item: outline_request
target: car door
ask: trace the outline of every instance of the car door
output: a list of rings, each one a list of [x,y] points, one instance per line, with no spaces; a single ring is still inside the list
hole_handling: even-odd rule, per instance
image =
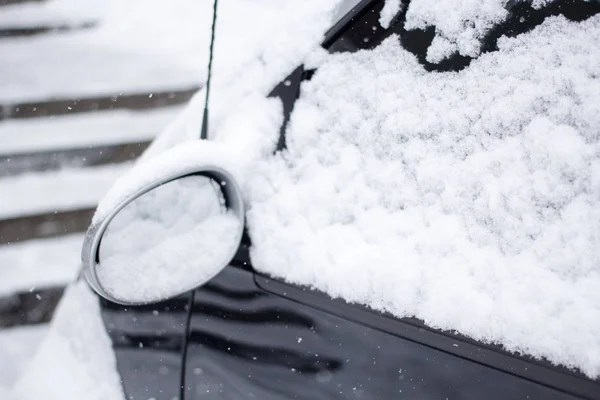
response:
[[[323,294],[262,276],[239,260],[224,270],[208,284],[196,290],[193,295],[185,364],[184,399],[396,399],[553,399],[600,398],[600,385],[581,376],[508,354],[463,338],[429,329],[417,321],[398,320],[361,307],[334,300]]]

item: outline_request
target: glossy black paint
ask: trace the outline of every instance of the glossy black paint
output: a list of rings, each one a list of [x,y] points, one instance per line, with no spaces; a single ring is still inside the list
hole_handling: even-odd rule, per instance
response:
[[[193,303],[185,375],[185,399],[403,399],[544,399],[572,399],[577,398],[566,393],[464,358],[328,313],[261,288],[252,272],[230,266],[205,286],[195,291]],[[303,297],[329,301],[313,292],[304,291]],[[282,287],[294,288],[281,283]]]
[[[593,381],[578,372],[555,366],[546,361],[508,353],[501,346],[481,343],[459,334],[430,328],[422,321],[415,318],[398,318],[355,304],[350,304],[340,299],[334,299],[321,292],[293,285],[256,274],[254,278],[258,287],[268,292],[316,309],[351,322],[447,353],[473,363],[499,370],[523,379],[586,399],[600,399],[600,380]]]
[[[126,393],[130,399],[319,399],[600,399],[600,383],[586,378],[579,374],[538,361],[509,354],[496,347],[482,344],[454,334],[432,330],[418,320],[400,320],[330,298],[326,295],[276,281],[256,274],[250,264],[248,250],[251,244],[248,236],[244,234],[243,242],[232,264],[208,284],[187,295],[157,305],[141,307],[124,307],[102,300],[102,314],[112,341]],[[458,71],[468,66],[473,59],[456,54],[440,64],[430,64],[425,59],[426,50],[434,36],[433,27],[422,31],[405,31],[404,26],[406,4],[387,31],[379,26],[378,19],[384,0],[363,0],[326,34],[323,46],[331,52],[351,52],[374,47],[395,33],[405,49],[413,53],[427,71]],[[508,20],[489,33],[483,45],[483,51],[495,51],[499,36],[511,36],[534,29],[548,16],[562,14],[572,20],[582,20],[600,12],[600,2],[577,0],[555,0],[550,7],[535,11],[529,3],[509,3],[511,14]],[[285,150],[285,129],[296,100],[301,95],[301,83],[314,73],[299,66],[269,94],[283,101],[284,121],[276,151]]]
[[[101,299],[102,315],[108,333],[112,341],[119,371],[127,398],[133,400],[162,399],[169,400],[180,398],[186,339],[190,301],[193,295],[189,293],[183,296],[164,302],[146,306],[127,307]]]

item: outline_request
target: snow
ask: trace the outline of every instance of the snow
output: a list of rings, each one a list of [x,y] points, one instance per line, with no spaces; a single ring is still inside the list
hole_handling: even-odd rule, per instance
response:
[[[0,102],[28,101],[55,96],[79,96],[139,90],[154,90],[201,83],[205,75],[212,1],[181,0],[168,2],[161,0],[110,1],[97,29],[58,35],[15,40],[6,38],[0,45]],[[264,132],[281,123],[279,101],[265,99],[265,95],[301,61],[304,55],[316,47],[332,21],[331,16],[339,1],[308,0],[301,2],[282,2],[278,0],[233,0],[220,3],[211,97],[210,138],[228,145],[231,160],[251,163],[256,157],[269,153],[277,138],[275,134],[265,136]],[[97,298],[82,282],[68,288],[44,342],[16,386],[13,394],[16,399],[123,399],[112,351],[100,317]],[[201,91],[167,130],[169,134],[157,140],[143,158],[148,159],[184,140],[197,140],[202,116],[203,95]],[[0,188],[0,200],[4,200],[5,188]],[[235,176],[244,177],[247,171],[242,170]],[[238,112],[230,117],[227,112],[234,109]],[[43,192],[54,197],[56,191],[47,191]],[[87,186],[93,190],[97,184]]]
[[[553,363],[579,368],[590,377],[600,376],[600,254],[600,134],[600,15],[578,24],[559,17],[549,19],[533,31],[515,38],[499,40],[499,52],[486,53],[460,73],[429,73],[392,37],[373,51],[333,55],[324,62],[310,82],[305,83],[288,127],[288,152],[258,164],[247,194],[253,265],[262,272],[403,317],[417,316],[433,327],[456,331],[482,341],[503,344],[507,349],[549,359]]]
[[[46,212],[71,210],[75,209],[95,206],[119,176],[131,167],[127,164],[118,164],[84,169],[66,169],[55,171],[23,174],[0,179],[0,218],[9,218]],[[38,195],[43,192],[43,196]]]
[[[47,325],[39,325],[37,326],[26,326],[0,330],[0,360],[3,360],[0,364],[0,398],[4,399],[8,399],[8,392],[17,380],[19,376],[25,369],[35,353],[39,344],[48,331]]]
[[[98,299],[84,281],[79,281],[67,288],[63,298],[57,308],[49,329],[33,358],[15,384],[12,394],[14,400],[43,399],[51,400],[80,399],[94,400],[115,399],[124,399],[123,392],[110,339],[107,334],[100,313]]]
[[[0,44],[0,102],[29,101],[51,97],[79,96],[187,88],[199,85],[205,80],[212,13],[212,1],[182,0],[165,1],[161,0],[107,0],[97,28],[68,34],[39,36],[27,40],[5,39]],[[301,61],[303,54],[315,46],[331,23],[331,13],[339,1],[325,1],[283,2],[276,0],[231,0],[220,4],[215,46],[214,82],[225,79],[238,81],[241,76],[250,77],[267,91]]]
[[[316,47],[329,23],[337,2],[233,1],[220,3],[209,136],[227,157],[247,199],[253,265],[262,272],[401,316],[415,315],[431,326],[452,330],[581,370],[592,378],[600,374],[600,313],[598,257],[600,170],[598,147],[599,117],[599,16],[577,25],[555,17],[531,33],[499,41],[500,52],[485,54],[460,73],[426,73],[411,55],[390,39],[375,51],[329,56],[311,82],[305,83],[289,127],[289,151],[282,156],[270,157],[281,121],[277,101],[263,97]],[[96,299],[82,283],[72,287],[38,356],[16,389],[24,398],[121,398],[110,345],[100,320]],[[406,15],[413,27],[435,23],[439,38],[431,58],[447,57],[452,47],[464,54],[478,54],[480,35],[505,16],[494,0],[471,4],[413,0]],[[202,116],[203,96],[200,92],[156,141],[142,160],[160,158],[160,153],[185,140],[181,146],[206,146],[196,141]],[[138,170],[113,188],[97,210],[101,216],[122,199],[128,189],[158,176],[159,170],[144,171]],[[181,67],[194,64],[195,75],[202,78],[208,38],[203,29],[190,55],[175,57],[169,73],[184,78]],[[92,90],[78,78],[58,83],[74,92]],[[28,95],[36,96],[54,91],[42,78]],[[148,71],[136,71],[136,87],[143,87]],[[208,150],[195,159],[222,160]],[[166,171],[179,168],[177,159],[166,160]],[[0,46],[0,59],[15,49]],[[90,63],[92,77],[98,63]],[[209,24],[198,20],[198,29]],[[207,11],[209,1],[200,4]]]
[[[28,119],[10,119],[0,122],[0,154],[6,154],[25,153],[37,151],[62,150],[71,148],[88,147],[126,143],[153,139],[162,130],[182,111],[183,106],[174,106],[148,111],[116,110],[79,114]]]
[[[75,31],[59,35],[42,35],[25,39],[20,38],[4,39],[0,45],[0,102],[27,101],[56,97],[70,97],[163,90],[196,87],[204,78],[204,65],[209,36],[210,1],[176,0],[166,2],[159,0],[134,0],[128,1],[112,0],[100,1],[96,0],[89,6],[95,8],[99,17],[96,28]],[[69,10],[72,4],[63,4],[76,20],[88,13],[88,2],[84,0],[68,0],[77,5],[75,9]],[[47,5],[56,11],[57,5]],[[67,0],[56,0],[62,4]]]
[[[143,195],[123,208],[111,222],[102,239],[97,270],[98,278],[103,287],[109,294],[122,301],[146,303],[175,296],[194,288],[215,276],[231,259],[236,252],[243,221],[238,221],[236,215],[225,209],[223,196],[214,182],[208,178],[200,176],[189,176],[165,184]]]
[[[253,265],[261,272],[403,317],[414,315],[433,327],[456,331],[481,341],[502,344],[505,348],[580,370],[592,378],[600,375],[600,303],[599,238],[600,228],[599,140],[600,114],[600,16],[581,23],[568,22],[562,17],[550,18],[534,31],[498,42],[499,51],[482,55],[462,72],[429,73],[392,37],[375,50],[325,57],[312,80],[304,83],[288,128],[288,151],[272,158],[280,123],[273,100],[260,100],[282,76],[281,61],[293,70],[292,49],[273,46],[281,55],[272,58],[267,49],[260,53],[260,61],[236,77],[225,58],[216,58],[215,90],[211,102],[210,137],[228,149],[236,178],[246,193]],[[157,139],[144,158],[152,157],[177,143],[197,138],[203,105],[201,92],[174,123]],[[489,1],[447,12],[449,22],[484,16],[481,33],[506,15],[494,8],[500,3]],[[427,0],[411,2],[413,22],[429,8]],[[448,44],[441,41],[431,55],[438,58],[448,53]],[[473,49],[479,46],[470,27],[466,28]],[[306,44],[304,55],[314,49]]]
[[[386,0],[381,12],[379,21],[381,26],[388,29],[393,19],[398,13],[401,9],[402,5],[401,0]]]
[[[103,1],[97,0],[48,0],[46,1],[36,2],[3,6],[0,10],[0,28],[4,29],[9,28],[49,26],[76,26],[85,23],[93,22],[101,18],[104,10]]]
[[[140,190],[153,182],[187,174],[191,171],[201,171],[207,166],[220,168],[229,172],[234,176],[239,175],[236,164],[232,159],[232,153],[229,148],[212,142],[196,140],[192,142],[183,143],[173,148],[168,152],[161,153],[153,157],[147,157],[136,164],[130,171],[119,178],[101,200],[92,221],[94,225],[107,217],[113,209],[117,207]]]
[[[479,56],[482,39],[494,26],[508,18],[509,14],[507,7],[511,2],[513,4],[529,0],[518,0],[514,1],[504,0],[417,0],[409,3],[407,11],[405,28],[409,30],[424,29],[431,26],[435,27],[436,35],[432,44],[434,47],[428,55],[428,62],[438,62],[457,51],[462,55],[474,57]],[[531,2],[534,8],[540,8],[549,4],[554,0],[539,0]],[[386,8],[390,2],[395,4],[398,0],[386,0]]]
[[[80,251],[83,241],[83,234],[73,234],[55,238],[35,240],[0,246],[0,297],[29,290],[33,287],[38,288],[57,286],[63,286],[74,280],[80,268]]]

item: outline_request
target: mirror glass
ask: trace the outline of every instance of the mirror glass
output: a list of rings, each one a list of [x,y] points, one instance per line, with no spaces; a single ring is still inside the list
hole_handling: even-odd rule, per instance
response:
[[[202,175],[189,175],[165,183],[136,198],[125,206],[110,222],[100,242],[96,271],[98,279],[104,290],[116,299],[130,303],[148,303],[167,299],[203,284],[214,276],[231,260],[238,248],[240,222],[232,211],[227,209],[223,195],[218,183],[212,179]]]

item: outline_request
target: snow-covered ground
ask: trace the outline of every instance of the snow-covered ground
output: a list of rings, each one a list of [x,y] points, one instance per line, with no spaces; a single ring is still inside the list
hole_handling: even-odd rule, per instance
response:
[[[183,0],[164,1],[156,0],[134,0],[130,1],[110,0],[101,1],[73,0],[52,0],[41,3],[0,8],[0,22],[11,20],[31,22],[40,19],[42,15],[83,20],[91,13],[96,17],[97,24],[94,28],[58,34],[42,35],[30,38],[3,39],[0,46],[0,102],[32,101],[52,97],[73,97],[167,89],[189,88],[201,83],[204,75],[204,55],[208,42],[202,28],[208,24],[210,5],[205,1]]]
[[[0,398],[4,400],[8,399],[8,389],[12,387],[25,369],[38,348],[40,342],[47,333],[49,328],[45,325],[33,326],[17,327],[8,329],[0,330]]]

